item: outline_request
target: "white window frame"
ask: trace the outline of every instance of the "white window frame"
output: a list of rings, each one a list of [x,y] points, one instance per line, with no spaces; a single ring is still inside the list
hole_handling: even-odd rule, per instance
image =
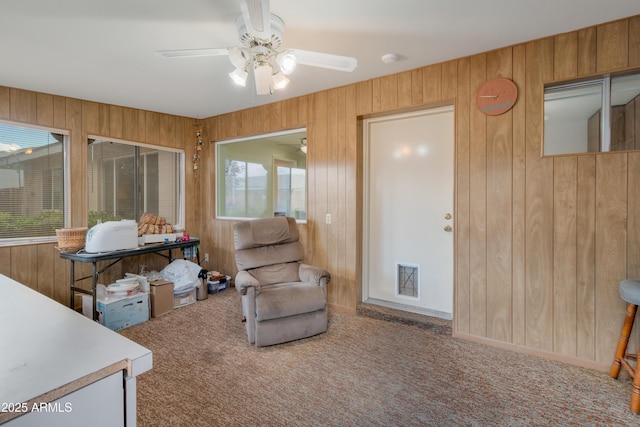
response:
[[[219,174],[220,167],[219,163],[220,159],[219,148],[224,145],[238,142],[255,140],[280,136],[304,132],[307,132],[307,127],[288,130],[250,136],[218,141],[215,142],[215,168],[216,172],[215,183],[215,210],[214,214],[216,219],[225,220],[241,220],[256,219],[252,217],[240,217],[220,215],[219,204],[224,202],[221,198],[219,187],[221,182],[224,186],[224,181]],[[305,176],[305,219],[296,219],[296,223],[306,224],[308,215],[308,162],[305,162],[305,169],[307,172]],[[270,178],[272,187],[274,185],[275,179],[272,175]],[[274,187],[269,195],[274,201]],[[245,159],[229,159],[232,160],[247,162]],[[284,161],[288,161],[288,159],[278,158],[278,160]],[[272,156],[272,169],[275,157]],[[275,202],[272,207],[275,207]]]

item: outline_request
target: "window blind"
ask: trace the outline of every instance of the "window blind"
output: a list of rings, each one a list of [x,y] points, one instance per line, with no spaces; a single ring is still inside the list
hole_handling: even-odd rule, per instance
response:
[[[47,130],[24,127],[0,122],[0,242],[9,239],[29,239],[56,236],[55,229],[64,227],[67,214],[65,210],[65,180],[64,147],[65,135]]]

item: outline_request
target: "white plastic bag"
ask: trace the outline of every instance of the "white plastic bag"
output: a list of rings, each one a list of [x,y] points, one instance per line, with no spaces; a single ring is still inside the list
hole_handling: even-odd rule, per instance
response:
[[[192,288],[201,286],[201,281],[198,276],[201,269],[200,266],[190,261],[181,259],[177,259],[172,262],[160,272],[162,279],[173,282],[174,286],[174,292],[181,290],[186,290]]]

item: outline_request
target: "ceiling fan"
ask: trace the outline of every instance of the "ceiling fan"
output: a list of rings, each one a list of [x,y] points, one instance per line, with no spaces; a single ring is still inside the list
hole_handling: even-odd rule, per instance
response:
[[[288,84],[289,80],[286,76],[292,73],[295,69],[297,64],[301,64],[348,72],[353,71],[357,66],[357,60],[352,57],[295,49],[279,49],[283,41],[284,23],[281,18],[271,13],[269,0],[240,0],[241,13],[236,20],[236,25],[239,35],[241,46],[234,46],[227,48],[185,49],[177,50],[164,50],[156,51],[157,55],[167,58],[178,58],[227,55],[236,69],[228,74],[237,85],[245,86],[250,71],[253,75],[257,94],[262,95],[272,94],[274,90],[282,89]]]

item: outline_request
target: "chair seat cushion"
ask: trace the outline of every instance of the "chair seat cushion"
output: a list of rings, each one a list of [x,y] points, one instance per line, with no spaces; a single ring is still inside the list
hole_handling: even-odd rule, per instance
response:
[[[640,279],[625,279],[620,282],[619,289],[620,294],[621,298],[625,301],[636,305],[640,305]]]
[[[323,289],[319,286],[310,283],[300,282],[290,282],[266,286],[262,287],[255,300],[256,308],[256,321],[262,321],[312,312],[326,308],[326,299]]]

